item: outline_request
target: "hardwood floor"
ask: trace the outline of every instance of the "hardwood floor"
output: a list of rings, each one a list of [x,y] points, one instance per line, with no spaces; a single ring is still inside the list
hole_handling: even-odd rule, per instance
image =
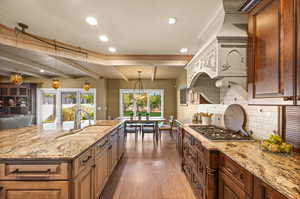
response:
[[[161,142],[154,146],[152,136],[146,134],[143,143],[140,134],[136,143],[134,134],[128,135],[126,146],[127,152],[113,174],[110,180],[104,190],[101,199],[196,199],[190,186],[183,173],[181,170],[179,162],[179,156],[176,150],[175,141],[171,139],[169,134],[167,133],[162,135]]]

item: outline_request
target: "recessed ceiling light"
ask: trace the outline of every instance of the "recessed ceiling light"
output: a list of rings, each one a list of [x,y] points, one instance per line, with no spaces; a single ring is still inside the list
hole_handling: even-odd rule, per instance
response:
[[[112,47],[108,47],[110,48],[108,50],[113,53],[117,51],[116,48]]]
[[[41,68],[40,72],[43,73],[46,71],[42,69]]]
[[[110,40],[109,39],[106,35],[100,35],[99,38],[102,42],[106,42]]]
[[[86,17],[86,22],[91,25],[97,25],[98,23],[96,18],[89,16],[90,17]]]
[[[171,25],[176,24],[177,20],[176,18],[172,17],[173,18],[169,18],[168,23]]]
[[[181,53],[185,53],[188,52],[188,49],[186,48],[181,48],[180,51]]]

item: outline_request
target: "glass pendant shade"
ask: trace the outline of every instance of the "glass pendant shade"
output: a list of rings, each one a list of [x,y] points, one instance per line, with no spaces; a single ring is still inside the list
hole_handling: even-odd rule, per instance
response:
[[[60,81],[57,79],[53,79],[52,84],[52,88],[56,89],[60,88]]]
[[[89,82],[85,82],[85,83],[83,87],[83,88],[85,91],[89,91],[91,87],[91,84]]]
[[[10,80],[13,84],[18,85],[22,84],[23,82],[23,78],[21,74],[14,74],[10,76]]]

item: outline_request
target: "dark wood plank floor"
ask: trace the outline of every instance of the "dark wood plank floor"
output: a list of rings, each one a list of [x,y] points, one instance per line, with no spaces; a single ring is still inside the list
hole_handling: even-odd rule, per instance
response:
[[[153,138],[150,134],[146,135],[143,143],[139,135],[137,143],[135,140],[134,135],[128,135],[126,146],[127,152],[117,167],[110,180],[104,190],[101,199],[196,199],[184,175],[181,171],[178,155],[176,149],[175,141],[171,139],[169,134],[163,134],[163,135],[160,143],[154,146],[153,142]]]

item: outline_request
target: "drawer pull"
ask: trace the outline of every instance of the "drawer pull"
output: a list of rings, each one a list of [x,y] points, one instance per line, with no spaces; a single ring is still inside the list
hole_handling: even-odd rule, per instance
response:
[[[104,147],[107,143],[109,141],[105,141],[103,144],[99,145],[98,144],[98,148],[100,148]]]
[[[14,174],[49,174],[51,171],[51,169],[36,171],[24,171],[17,169],[16,169],[13,171],[9,173]]]
[[[91,156],[87,156],[87,158],[83,160],[81,160],[81,164],[85,164],[93,157]]]
[[[285,101],[292,101],[293,100],[293,96],[286,96],[282,99]]]

